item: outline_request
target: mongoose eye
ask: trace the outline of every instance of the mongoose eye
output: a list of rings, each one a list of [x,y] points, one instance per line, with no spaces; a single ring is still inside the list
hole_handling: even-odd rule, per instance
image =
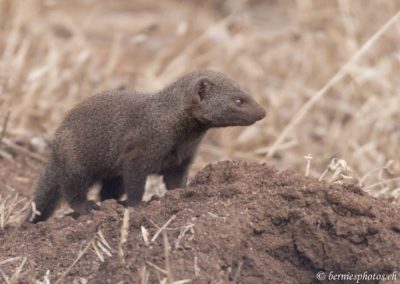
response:
[[[243,104],[243,100],[241,99],[237,99],[236,98],[235,103],[237,106],[241,106]]]

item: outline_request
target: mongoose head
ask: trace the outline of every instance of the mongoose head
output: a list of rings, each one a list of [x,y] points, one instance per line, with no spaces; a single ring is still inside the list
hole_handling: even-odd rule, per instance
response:
[[[192,115],[199,121],[212,127],[237,126],[245,126],[250,125],[262,119],[266,116],[266,111],[247,93],[235,82],[223,74],[217,72],[205,70],[207,71],[196,71],[190,74],[192,98]]]

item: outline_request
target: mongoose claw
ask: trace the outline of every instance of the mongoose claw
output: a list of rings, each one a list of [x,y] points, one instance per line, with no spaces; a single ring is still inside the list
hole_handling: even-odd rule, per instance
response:
[[[133,199],[128,199],[120,201],[117,202],[125,207],[138,207],[140,203],[141,202]]]
[[[87,204],[88,208],[89,206],[89,211],[92,210],[100,210],[100,206],[98,205],[93,201],[88,201]]]
[[[79,213],[74,211],[74,212],[69,213],[64,216],[69,216],[73,218],[73,219],[77,219],[82,215],[80,214]]]
[[[80,215],[84,215],[89,214],[91,210],[100,210],[100,208],[94,201],[90,200],[86,201],[85,202],[78,205],[72,206],[73,212],[67,215],[74,217],[72,218],[77,219]]]

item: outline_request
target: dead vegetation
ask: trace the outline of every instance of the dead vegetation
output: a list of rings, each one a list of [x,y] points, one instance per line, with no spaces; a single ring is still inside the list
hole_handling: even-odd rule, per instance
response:
[[[160,227],[154,223],[157,230],[149,242],[149,233],[147,229],[142,226],[142,231],[143,241],[148,248],[151,249],[151,244],[155,244],[159,235],[162,235],[162,240],[164,251],[165,266],[162,268],[155,264],[149,261],[141,268],[141,283],[145,284],[149,283],[150,273],[156,274],[160,284],[180,284],[191,283],[192,279],[174,280],[173,271],[170,264],[170,253],[171,249],[179,249],[179,243],[186,234],[194,234],[194,223],[172,228],[168,227],[176,217],[173,214],[164,225]],[[50,270],[45,274],[42,281],[38,279],[35,270],[27,257],[13,257],[0,261],[0,279],[4,281],[8,284],[19,283],[29,277],[30,283],[41,284],[50,284]],[[100,229],[86,244],[77,254],[75,259],[54,283],[64,283],[65,278],[68,274],[79,262],[84,255],[90,252],[97,256],[96,261],[104,262],[107,257],[113,258],[116,251],[111,246],[104,236]],[[121,227],[121,236],[118,245],[118,258],[121,263],[125,263],[124,254],[124,245],[127,240],[129,232],[129,209],[125,209]],[[0,229],[4,229],[4,220],[16,206],[14,205],[19,203],[18,196],[16,196],[9,207],[5,207],[9,198],[6,198],[0,205],[0,217],[1,225]],[[1,269],[1,265],[10,264],[11,262],[16,264],[13,274],[9,276]],[[174,241],[172,245],[168,239],[167,230],[180,231],[179,235]],[[82,277],[74,279],[80,283],[87,283],[87,279]],[[13,213],[13,215],[25,215],[20,213],[26,209],[25,206],[23,209]],[[196,257],[194,263],[195,271],[199,271],[196,268]]]
[[[207,161],[231,158],[258,160],[268,157],[267,161],[285,168],[301,169],[304,164],[303,156],[309,153],[314,157],[310,175],[323,171],[334,156],[345,160],[360,177],[377,168],[384,169],[381,176],[370,174],[362,180],[366,186],[384,182],[384,186],[373,186],[369,188],[372,192],[384,190],[387,197],[397,195],[399,183],[394,180],[400,173],[398,157],[399,85],[397,78],[400,65],[398,50],[399,38],[398,12],[400,3],[396,1],[371,2],[340,0],[327,3],[323,1],[189,1],[183,2],[173,1],[153,2],[96,1],[77,2],[1,0],[0,53],[1,103],[1,121],[8,121],[7,113],[11,113],[6,137],[51,137],[52,132],[67,111],[83,98],[107,88],[126,87],[148,90],[158,89],[185,72],[197,68],[209,68],[222,71],[241,81],[269,111],[267,119],[251,128],[225,130],[212,133],[203,147],[197,163],[199,169]],[[4,140],[8,145],[15,146],[8,140]]]
[[[8,224],[12,223],[16,224],[20,222],[27,213],[26,209],[30,206],[30,201],[26,197],[22,197],[17,193],[15,194],[10,194],[4,198],[1,194],[0,197],[0,230],[4,229]]]
[[[263,160],[282,168],[290,168],[332,183],[354,182],[375,196],[398,200],[400,195],[400,163],[399,159],[400,123],[400,83],[398,79],[400,67],[400,2],[388,0],[380,1],[347,0],[327,1],[318,0],[268,1],[252,0],[244,1],[106,1],[0,0],[0,158],[12,158],[14,152],[45,162],[44,153],[38,153],[30,145],[32,138],[48,139],[67,111],[82,99],[107,88],[134,88],[142,90],[154,90],[162,87],[187,71],[198,68],[209,68],[224,72],[237,79],[252,92],[258,101],[268,109],[268,118],[252,127],[226,129],[211,133],[202,147],[194,169],[198,169],[210,161],[229,159]],[[148,283],[149,273],[159,273],[160,283],[188,283],[189,280],[175,280],[169,266],[169,249],[171,245],[165,232],[169,230],[167,221],[152,238],[146,228],[142,227],[143,242],[148,246],[162,235],[165,251],[165,267],[160,267],[150,262],[141,269],[141,283]],[[119,247],[114,251],[101,236],[97,235],[77,254],[77,258],[65,274],[91,249],[101,260],[115,253],[123,263],[125,242],[128,236],[129,214],[128,210],[123,217]],[[20,222],[30,201],[16,194],[2,195],[0,197],[0,231],[9,224]],[[0,277],[7,283],[16,283],[23,273],[31,273],[29,259],[22,257],[0,260]],[[15,262],[14,275],[5,275],[1,268],[1,264]],[[179,229],[183,235],[194,228],[192,223]],[[37,283],[50,283],[47,274]],[[13,139],[29,141],[21,145]]]

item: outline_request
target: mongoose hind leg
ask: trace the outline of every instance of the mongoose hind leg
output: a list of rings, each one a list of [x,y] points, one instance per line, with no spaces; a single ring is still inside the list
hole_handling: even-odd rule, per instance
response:
[[[102,201],[110,199],[114,199],[119,200],[122,196],[124,193],[123,181],[122,177],[118,176],[116,177],[108,178],[103,180],[102,182],[102,186],[100,192],[100,200]]]

